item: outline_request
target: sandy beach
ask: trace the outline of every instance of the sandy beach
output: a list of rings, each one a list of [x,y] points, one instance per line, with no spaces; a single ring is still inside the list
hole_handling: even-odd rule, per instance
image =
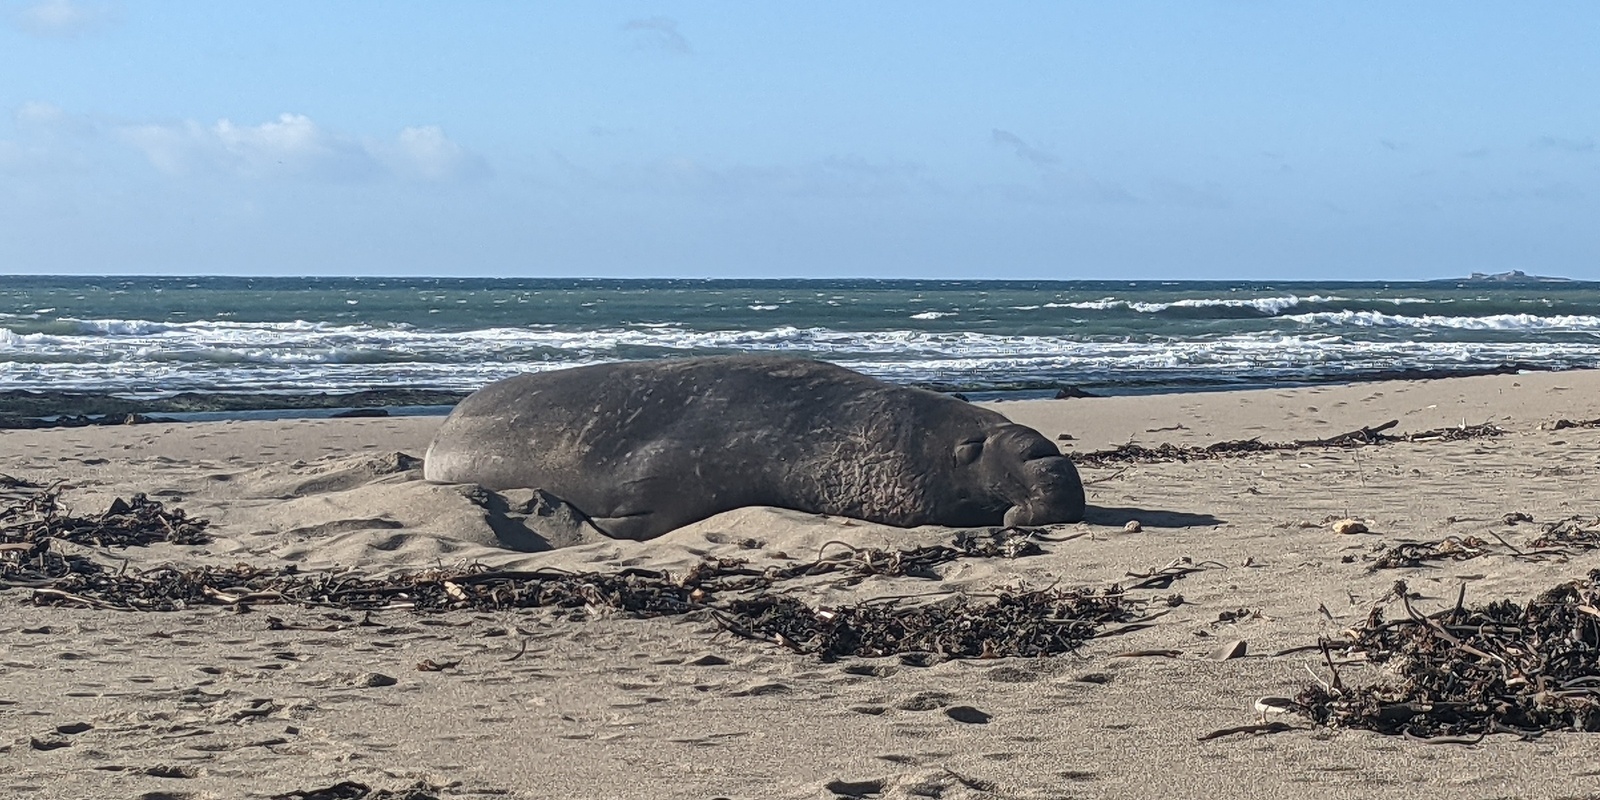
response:
[[[1553,421],[1600,419],[1600,372],[1576,371],[1310,388],[997,403],[994,408],[1081,453],[1130,443],[1200,445],[1235,439],[1310,440],[1397,420],[1397,434],[1489,422],[1507,431],[1497,438],[1274,452],[1220,460],[1082,468],[1091,507],[1087,522],[1053,527],[1037,557],[952,560],[931,577],[883,577],[850,584],[821,576],[783,586],[814,607],[926,593],[987,593],[1027,586],[1107,587],[1181,560],[1208,565],[1163,589],[1184,599],[1147,629],[1089,641],[1077,653],[1046,658],[955,659],[920,667],[895,658],[825,661],[729,634],[705,617],[637,619],[599,609],[577,614],[551,611],[345,614],[333,609],[260,604],[244,614],[222,604],[164,613],[36,606],[29,588],[0,592],[0,796],[51,798],[265,798],[352,781],[391,791],[423,783],[439,797],[770,798],[1369,797],[1564,797],[1600,794],[1600,738],[1560,732],[1527,742],[1502,734],[1469,746],[1430,744],[1362,731],[1322,731],[1289,714],[1290,732],[1200,737],[1258,721],[1257,697],[1294,694],[1326,671],[1320,653],[1300,649],[1358,623],[1404,579],[1428,612],[1453,604],[1462,585],[1470,602],[1527,598],[1600,567],[1600,551],[1535,562],[1492,554],[1401,569],[1370,569],[1369,555],[1393,544],[1470,535],[1524,544],[1547,522],[1600,511],[1600,428],[1553,429]],[[827,542],[894,549],[949,542],[951,529],[902,529],[759,507],[725,513],[647,543],[599,540],[539,553],[500,546],[529,522],[517,501],[486,505],[466,487],[426,483],[416,466],[441,418],[399,418],[213,422],[0,432],[0,474],[65,486],[61,498],[75,513],[94,513],[137,492],[210,521],[211,544],[78,550],[113,569],[242,564],[389,573],[482,564],[498,569],[685,570],[706,558],[741,558],[760,568],[813,558]],[[1205,656],[1232,639],[1248,642],[1246,657],[1215,661]],[[1336,535],[1330,521],[1362,519],[1369,533]],[[1378,680],[1381,670],[1353,665],[1345,681]],[[945,711],[968,705],[983,721],[961,721]]]

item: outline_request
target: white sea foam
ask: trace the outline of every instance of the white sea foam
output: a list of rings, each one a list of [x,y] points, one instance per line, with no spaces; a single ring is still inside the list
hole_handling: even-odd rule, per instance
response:
[[[1108,297],[1097,301],[1086,301],[1065,303],[1049,302],[1044,304],[1044,308],[1070,308],[1086,310],[1108,310],[1112,308],[1126,306],[1126,301]]]
[[[1253,308],[1268,316],[1276,316],[1303,303],[1327,303],[1347,301],[1345,297],[1313,295],[1305,297],[1289,296],[1246,299],[1230,298],[1193,298],[1164,302],[1148,302],[1121,300],[1111,296],[1099,300],[1064,303],[1047,303],[1044,307],[1057,308],[1063,307],[1084,310],[1108,310],[1124,308],[1141,313],[1160,313],[1173,308],[1195,308],[1218,307]]]
[[[1600,331],[1600,316],[1582,315],[1566,315],[1544,316],[1529,314],[1502,314],[1472,317],[1462,316],[1432,315],[1412,316],[1388,314],[1372,311],[1348,311],[1318,312],[1295,315],[1286,315],[1284,319],[1308,325],[1330,325],[1362,327],[1441,328],[1464,330],[1495,331]]]
[[[948,312],[926,311],[910,315],[910,319],[925,320],[932,320],[950,316],[955,316],[958,312]]]
[[[342,363],[354,359],[462,363],[524,356],[530,352],[607,355],[632,349],[665,352],[755,350],[979,358],[1071,352],[1082,353],[1169,346],[1150,336],[1119,343],[1066,335],[1011,335],[963,330],[903,330],[849,331],[818,327],[777,326],[766,329],[695,331],[676,323],[646,323],[596,330],[558,329],[552,326],[498,327],[458,332],[423,330],[408,325],[370,326],[302,322],[260,323],[201,321],[182,323],[129,320],[74,321],[73,327],[90,334],[22,333],[0,326],[0,358],[30,355],[39,360],[75,355],[112,361],[181,360],[186,359]],[[1600,316],[1512,314],[1477,317],[1407,316],[1370,311],[1338,311],[1284,316],[1282,320],[1335,333],[1341,328],[1357,330],[1388,327],[1439,328],[1486,331],[1553,331],[1600,332]],[[1326,346],[1324,337],[1306,338],[1300,331],[1249,333],[1172,343],[1197,349],[1289,346],[1301,341]],[[930,310],[916,316],[952,314]],[[1537,342],[1521,342],[1517,347],[1534,348]]]
[[[807,355],[856,366],[887,379],[971,383],[1097,375],[1113,380],[1138,380],[1160,375],[1213,377],[1242,374],[1284,377],[1412,367],[1483,366],[1516,360],[1559,367],[1600,365],[1600,317],[1513,315],[1475,317],[1411,316],[1365,312],[1319,312],[1283,317],[1278,330],[1192,338],[1001,334],[966,330],[903,330],[848,331],[822,327],[777,326],[763,329],[696,331],[677,323],[646,323],[595,330],[559,329],[553,326],[496,327],[460,332],[424,330],[408,325],[339,325],[307,322],[259,323],[216,321],[67,320],[43,333],[0,327],[0,384],[12,388],[78,388],[159,387],[164,390],[344,390],[402,385],[466,389],[515,373],[619,359],[734,352],[781,352]],[[1422,338],[1385,329],[1459,329],[1466,333]],[[1578,335],[1517,337],[1474,335],[1470,332],[1528,331]]]

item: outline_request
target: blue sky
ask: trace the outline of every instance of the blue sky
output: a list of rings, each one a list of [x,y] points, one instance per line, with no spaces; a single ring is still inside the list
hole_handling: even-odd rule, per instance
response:
[[[1164,2],[582,3],[245,0],[0,0],[0,273],[397,274],[548,276],[1407,279],[1510,270],[1600,280],[1600,2],[1537,3],[1188,0]]]

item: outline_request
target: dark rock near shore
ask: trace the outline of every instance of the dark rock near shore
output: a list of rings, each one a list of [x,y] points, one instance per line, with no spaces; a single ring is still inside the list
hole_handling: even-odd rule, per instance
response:
[[[174,421],[150,415],[173,413],[324,409],[349,409],[342,416],[384,416],[383,406],[451,406],[463,399],[468,392],[400,388],[341,393],[270,394],[186,392],[159,398],[131,398],[92,392],[13,390],[0,391],[0,429],[59,427]]]
[[[384,408],[356,408],[330,414],[330,418],[368,418],[385,417],[389,416],[389,411]]]
[[[118,413],[93,416],[84,414],[62,415],[52,418],[18,416],[10,414],[0,414],[0,429],[32,429],[66,427],[70,428],[112,425],[126,425],[177,422],[172,418],[153,416],[137,413]]]
[[[1058,389],[1053,399],[1093,398],[1102,396],[1084,390],[1076,386],[1067,385]]]
[[[1488,367],[1457,369],[1446,368],[1436,369],[1408,368],[1375,372],[1362,375],[1358,380],[1365,381],[1396,380],[1430,380],[1446,378],[1516,374],[1524,372],[1547,372],[1554,371],[1549,367],[1519,362],[1510,362]]]

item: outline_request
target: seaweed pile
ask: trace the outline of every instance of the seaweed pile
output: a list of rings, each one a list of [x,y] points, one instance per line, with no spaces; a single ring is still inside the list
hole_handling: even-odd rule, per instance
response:
[[[1564,419],[1558,419],[1542,427],[1548,430],[1555,431],[1572,428],[1591,428],[1600,427],[1600,419],[1582,420],[1576,421],[1562,418]]]
[[[104,513],[76,517],[60,503],[60,485],[47,487],[8,476],[0,476],[0,489],[12,490],[0,510],[0,588],[22,585],[42,585],[69,574],[99,572],[98,564],[80,555],[65,553],[51,547],[53,541],[98,547],[136,547],[162,542],[184,545],[204,544],[211,540],[205,532],[208,522],[189,518],[182,509],[168,507],[139,493],[128,500],[115,498]]]
[[[766,595],[724,603],[714,614],[725,629],[750,638],[773,641],[800,653],[815,654],[827,662],[845,656],[877,657],[909,653],[933,653],[949,658],[1039,657],[1070,652],[1099,634],[1104,624],[1129,620],[1134,605],[1115,589],[1105,593],[1085,591],[1030,591],[997,594],[993,602],[978,602],[968,597],[919,606],[865,603],[832,610],[811,608],[790,596]]]
[[[755,568],[738,559],[704,559],[679,574],[634,568],[608,573],[557,570],[506,571],[477,566],[459,570],[436,569],[388,577],[243,565],[113,571],[82,555],[63,555],[50,546],[56,540],[103,546],[138,546],[158,542],[203,543],[205,523],[139,495],[94,517],[75,517],[61,511],[57,489],[39,489],[1,511],[0,587],[32,587],[34,604],[155,612],[219,605],[243,612],[257,605],[291,605],[367,612],[397,610],[431,613],[542,608],[614,611],[641,618],[702,614],[725,630],[830,660],[847,656],[882,656],[917,652],[952,658],[1038,656],[1070,652],[1114,622],[1134,622],[1145,603],[1115,586],[1103,592],[1080,590],[1003,591],[982,597],[956,596],[921,604],[890,597],[837,608],[814,608],[780,591],[784,582],[821,575],[845,586],[875,576],[939,577],[935,567],[963,558],[1015,558],[1041,554],[1038,531],[1019,528],[959,532],[950,543],[893,551],[844,545],[849,550],[784,567]],[[1172,567],[1149,574],[1131,588],[1162,588],[1200,567]]]
[[[1400,442],[1454,441],[1497,437],[1504,434],[1504,430],[1492,424],[1452,427],[1400,435],[1391,435],[1384,432],[1397,426],[1399,421],[1395,420],[1376,426],[1366,427],[1328,438],[1279,442],[1263,442],[1258,439],[1230,440],[1203,446],[1180,446],[1168,443],[1150,447],[1129,443],[1111,449],[1071,455],[1071,459],[1078,466],[1099,467],[1129,464],[1202,461],[1246,456],[1260,453],[1314,449],[1347,449]]]
[[[421,783],[409,787],[396,790],[374,789],[366,784],[353,781],[344,781],[332,785],[308,790],[297,790],[273,795],[269,800],[440,800],[440,797],[433,788]]]
[[[1345,632],[1348,641],[1321,645],[1332,677],[1329,682],[1309,685],[1295,698],[1298,711],[1320,726],[1354,728],[1439,741],[1464,740],[1500,731],[1530,737],[1546,731],[1600,732],[1600,569],[1583,580],[1561,584],[1525,604],[1499,600],[1480,607],[1465,607],[1463,594],[1452,608],[1426,616],[1412,607],[1406,584],[1397,582],[1394,592],[1406,613],[1403,619],[1388,620],[1375,608],[1361,626]],[[1388,679],[1369,686],[1348,687],[1340,679],[1331,654],[1338,647],[1388,667]]]
[[[434,613],[462,610],[491,611],[540,608],[610,610],[641,618],[685,615],[702,611],[728,631],[830,660],[844,656],[884,656],[907,652],[932,652],[950,658],[1052,655],[1069,652],[1096,635],[1104,623],[1130,621],[1144,604],[1114,587],[1104,592],[1058,590],[999,592],[991,601],[965,597],[924,604],[906,604],[897,598],[830,609],[813,607],[770,588],[786,578],[782,572],[754,570],[735,560],[707,560],[679,574],[633,568],[614,573],[575,573],[552,569],[528,571],[433,570],[384,578],[243,566],[179,569],[163,567],[130,574],[80,569],[34,589],[33,602],[42,605],[70,605],[124,611],[171,611],[201,606],[226,606],[242,611],[257,605],[290,605],[372,612],[395,610]]]
[[[1565,548],[1570,547],[1582,550],[1600,549],[1600,517],[1577,515],[1543,525],[1542,535],[1531,542],[1531,546],[1541,548]]]
[[[1369,567],[1370,572],[1380,569],[1419,567],[1428,561],[1443,560],[1468,560],[1493,552],[1487,541],[1475,536],[1455,536],[1451,535],[1437,540],[1422,542],[1405,542],[1386,548],[1375,557]]]

